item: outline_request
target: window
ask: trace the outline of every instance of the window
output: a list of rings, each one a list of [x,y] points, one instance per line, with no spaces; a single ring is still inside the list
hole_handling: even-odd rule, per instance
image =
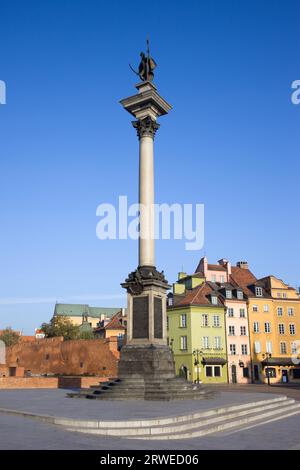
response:
[[[248,353],[248,349],[247,344],[242,344],[241,347],[241,351],[242,355],[247,355]]]
[[[281,293],[278,292],[277,295],[278,298],[281,298]]]
[[[50,356],[49,354],[46,354],[45,359],[48,360],[49,360]]]
[[[283,314],[283,308],[282,307],[278,307],[277,310],[277,314],[278,316],[282,316]]]
[[[220,277],[220,283],[224,283],[225,281],[224,277],[222,274]]]
[[[80,368],[83,368],[84,364],[83,362],[80,362]]]
[[[265,333],[270,333],[271,331],[271,326],[270,322],[265,322],[264,326],[265,330]]]
[[[202,326],[204,327],[208,327],[209,325],[208,318],[208,314],[203,314],[202,317]]]
[[[203,338],[202,336],[202,348],[205,349],[209,349],[209,338],[208,336],[204,336]]]
[[[235,326],[230,325],[229,328],[229,334],[230,336],[234,336],[235,334]]]
[[[283,293],[283,298],[287,298],[287,294],[285,293]]]
[[[252,308],[253,312],[258,312],[258,306],[257,305],[253,305],[253,310]]]
[[[260,353],[261,351],[261,345],[259,341],[255,341],[254,345],[254,349],[255,353]]]
[[[216,327],[220,327],[220,316],[218,315],[214,315],[213,318],[213,326]]]
[[[297,344],[296,342],[292,342],[291,345],[291,354],[296,354],[298,353],[298,349]]]
[[[269,312],[269,305],[267,304],[266,303],[263,307],[263,311],[265,312]]]
[[[294,314],[294,310],[291,306],[289,309],[288,307],[288,316],[293,316]]]
[[[233,308],[229,308],[227,309],[228,317],[234,317],[234,309]]]
[[[293,375],[293,379],[300,379],[300,370],[299,368],[297,369],[292,369]]]
[[[285,333],[285,329],[284,324],[280,323],[279,325],[278,323],[278,327],[279,333],[280,335],[284,335]]]
[[[253,329],[254,333],[259,333],[259,322],[255,321],[253,324]]]
[[[226,298],[230,298],[231,300],[232,296],[232,291],[228,289],[226,289]]]
[[[173,306],[173,297],[169,296],[171,297],[168,297],[168,306]]]
[[[236,346],[235,344],[230,344],[229,346],[231,356],[232,355],[236,355]]]
[[[245,310],[246,309],[242,308],[240,310],[240,318],[245,318],[246,316]]]
[[[221,338],[222,337],[218,336],[214,338],[215,349],[220,350],[221,348]]]
[[[263,291],[261,287],[257,287],[256,286],[255,291],[256,296],[261,297],[262,297],[263,293]]]
[[[246,326],[241,326],[240,328],[240,332],[241,336],[246,336],[247,332],[246,334]]]
[[[249,378],[249,369],[248,367],[244,367],[243,370],[243,377],[245,378]]]
[[[216,275],[212,275],[211,277],[211,281],[215,283],[216,281]]]
[[[213,295],[211,297],[211,303],[215,305],[219,304],[218,303],[218,299],[217,296]]]
[[[289,329],[290,335],[295,335],[296,331],[295,324],[289,324]]]
[[[243,292],[239,290],[237,292],[237,299],[242,300],[243,298]]]
[[[266,352],[268,353],[272,353],[272,342],[270,341],[266,341]]]
[[[205,371],[206,377],[221,377],[221,366],[205,366]]]
[[[180,349],[183,350],[187,350],[187,336],[181,336],[180,339]]]
[[[181,314],[180,317],[180,326],[181,328],[185,328],[187,325],[187,315],[185,314]]]
[[[285,354],[287,353],[286,342],[280,342],[280,350],[281,354]]]

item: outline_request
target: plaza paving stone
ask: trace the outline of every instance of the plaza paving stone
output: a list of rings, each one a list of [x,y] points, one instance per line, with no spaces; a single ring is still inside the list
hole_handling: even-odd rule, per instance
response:
[[[225,391],[221,391],[212,399],[165,402],[133,401],[126,401],[122,402],[97,400],[73,399],[66,397],[67,391],[62,389],[52,390],[39,389],[41,390],[31,389],[33,390],[0,390],[0,408],[7,408],[21,411],[32,412],[53,416],[83,419],[93,419],[97,420],[149,418],[182,415],[192,411],[216,408],[227,405],[247,403],[251,401],[256,401],[275,397],[271,394],[263,395],[255,392],[243,393],[232,391],[229,393]]]
[[[115,438],[98,437],[65,431],[54,426],[15,416],[0,415],[0,450],[28,450],[32,449],[37,450],[64,450],[97,450],[101,451],[110,450],[195,450],[224,449],[232,450],[269,449],[279,450],[294,449],[300,449],[300,416],[294,416],[287,419],[231,434],[219,434],[190,440],[154,441],[130,440]]]
[[[130,440],[117,438],[87,435],[68,431],[48,423],[44,423],[19,416],[0,414],[0,450],[60,449],[97,450],[101,451],[118,449],[123,450],[180,450],[239,449],[243,450],[258,449],[272,449],[276,450],[295,449],[300,449],[300,415],[295,416],[267,424],[233,432],[225,432],[194,439],[165,441]],[[65,398],[66,390],[0,390],[0,407],[68,417],[103,419],[111,419],[113,414],[115,419],[144,417],[165,416],[184,413],[192,409],[200,409],[216,407],[227,404],[240,403],[269,398],[269,392],[260,393],[249,387],[250,392],[244,388],[242,393],[236,387],[233,391],[229,387],[214,399],[195,402],[158,403],[142,402],[130,402],[122,403],[69,399]],[[275,391],[286,394],[285,389]]]

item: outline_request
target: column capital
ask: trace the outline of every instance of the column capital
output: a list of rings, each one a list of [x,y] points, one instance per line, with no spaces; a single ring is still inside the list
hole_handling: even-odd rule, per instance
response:
[[[155,134],[158,129],[159,129],[160,125],[154,120],[149,116],[146,117],[132,122],[133,127],[137,130],[137,134],[140,140],[143,137],[150,137],[154,139]]]

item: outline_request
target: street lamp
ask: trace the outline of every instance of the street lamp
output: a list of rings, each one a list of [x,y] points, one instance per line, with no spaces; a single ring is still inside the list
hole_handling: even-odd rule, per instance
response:
[[[194,364],[197,368],[197,378],[196,383],[199,384],[200,382],[199,370],[199,366],[200,362],[199,357],[202,356],[203,352],[201,350],[197,349],[196,348],[193,352],[193,356],[195,357],[194,362]]]
[[[272,356],[272,354],[268,352],[264,353],[266,354],[262,354],[262,357],[265,358],[266,358],[266,362],[267,378],[268,386],[272,385],[270,383],[270,373],[269,364],[269,360]]]

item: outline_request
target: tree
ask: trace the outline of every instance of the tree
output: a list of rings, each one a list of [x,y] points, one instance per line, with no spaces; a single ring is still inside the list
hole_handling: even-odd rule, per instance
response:
[[[13,331],[11,327],[6,327],[8,328],[4,329],[0,335],[0,340],[1,340],[5,343],[6,347],[15,345],[16,344],[17,344],[20,339],[20,335],[17,332]]]
[[[92,329],[88,330],[84,330],[80,332],[80,336],[79,339],[88,340],[95,339],[95,336]]]
[[[44,323],[41,325],[41,329],[45,334],[45,336],[49,338],[54,337],[63,336],[64,340],[69,340],[78,339],[80,336],[80,330],[78,325],[74,325],[69,319],[61,316],[54,316],[49,323]]]

